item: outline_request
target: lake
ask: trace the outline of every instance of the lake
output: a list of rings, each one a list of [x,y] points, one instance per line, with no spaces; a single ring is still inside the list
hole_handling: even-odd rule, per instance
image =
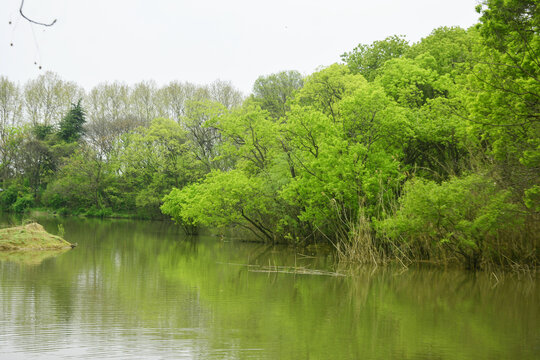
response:
[[[49,218],[40,221],[50,233],[58,234],[58,223],[64,226],[66,240],[79,244],[77,248],[56,256],[47,257],[34,254],[0,259],[0,359],[353,359],[538,359],[540,352],[540,298],[538,280],[526,275],[505,275],[427,268],[415,269],[381,268],[337,276],[332,254],[317,255],[293,248],[276,247],[213,236],[186,237],[179,228],[169,222]],[[309,269],[302,274],[293,271],[300,268]]]

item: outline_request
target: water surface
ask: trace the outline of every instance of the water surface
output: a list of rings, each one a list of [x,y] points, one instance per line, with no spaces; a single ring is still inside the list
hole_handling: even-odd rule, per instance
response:
[[[41,221],[48,231],[57,234],[59,222],[63,224],[67,241],[79,243],[77,248],[61,255],[30,261],[0,258],[0,359],[80,359],[360,359],[537,359],[540,352],[538,280],[505,276],[503,280],[493,275],[429,269],[403,271],[390,269],[360,272],[352,276],[301,275],[284,272],[253,272],[275,266],[298,267],[328,271],[335,271],[331,255],[313,256],[285,247],[272,248],[265,245],[207,236],[187,239],[175,225],[164,222],[109,220],[51,219]]]

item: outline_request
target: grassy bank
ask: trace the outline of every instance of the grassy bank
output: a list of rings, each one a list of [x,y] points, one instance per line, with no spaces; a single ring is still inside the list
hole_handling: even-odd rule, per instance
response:
[[[42,226],[36,223],[27,224],[27,225],[1,229],[0,230],[0,251],[52,250],[57,250],[68,249],[72,247],[70,243],[58,236],[50,234],[44,230]]]

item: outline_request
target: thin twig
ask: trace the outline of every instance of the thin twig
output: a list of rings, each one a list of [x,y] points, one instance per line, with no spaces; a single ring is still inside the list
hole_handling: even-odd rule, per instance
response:
[[[50,24],[42,23],[35,21],[27,17],[23,12],[23,10],[24,0],[21,0],[21,5],[19,11],[22,17],[28,21],[35,24],[48,27],[52,26],[56,23],[57,19],[54,19]]]

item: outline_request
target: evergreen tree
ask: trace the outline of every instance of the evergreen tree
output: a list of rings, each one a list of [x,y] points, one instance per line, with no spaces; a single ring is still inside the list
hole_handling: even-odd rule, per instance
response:
[[[76,104],[72,104],[72,107],[64,118],[60,122],[60,129],[58,133],[59,137],[63,140],[67,142],[74,142],[79,140],[83,134],[84,130],[83,126],[85,122],[85,112],[81,105],[81,99]]]

